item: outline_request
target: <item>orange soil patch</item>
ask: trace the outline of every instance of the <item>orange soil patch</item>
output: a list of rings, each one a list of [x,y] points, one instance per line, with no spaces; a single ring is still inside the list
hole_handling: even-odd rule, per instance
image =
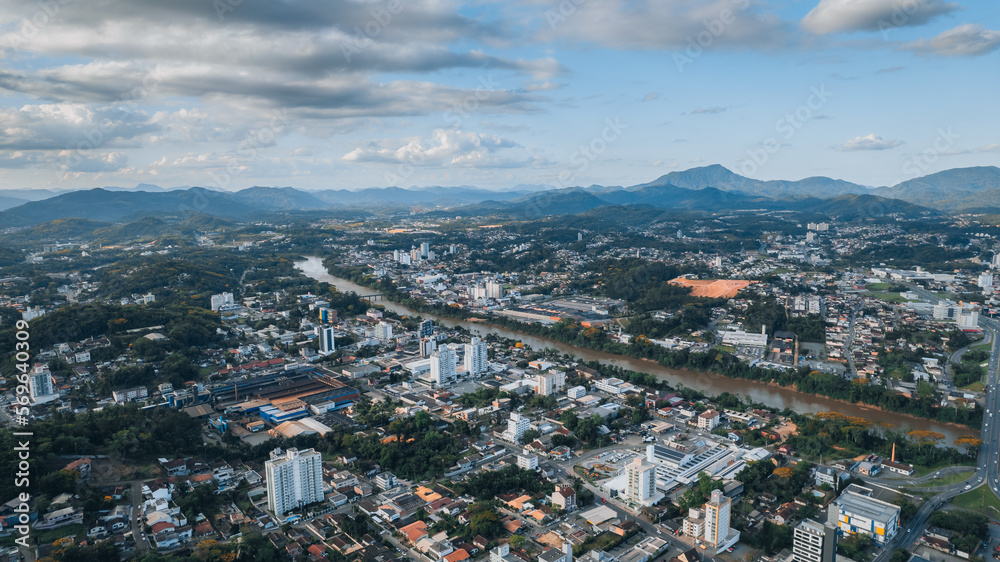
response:
[[[669,283],[692,288],[691,295],[696,297],[717,298],[732,298],[740,291],[756,281],[738,280],[698,280],[679,277],[669,281]]]

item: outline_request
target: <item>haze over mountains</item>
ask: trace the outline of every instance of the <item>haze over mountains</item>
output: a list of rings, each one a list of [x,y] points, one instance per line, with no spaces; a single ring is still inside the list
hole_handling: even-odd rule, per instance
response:
[[[487,190],[472,186],[403,188],[397,187],[308,191],[287,187],[254,187],[234,192],[197,187],[164,188],[143,183],[133,188],[109,187],[75,191],[35,190],[0,190],[0,227],[28,226],[64,218],[81,218],[112,222],[131,220],[145,216],[180,216],[194,212],[229,219],[245,219],[272,212],[315,211],[358,208],[395,209],[417,207],[427,211],[448,207],[450,214],[483,214],[504,212],[519,218],[584,212],[603,206],[646,206],[662,209],[685,209],[711,212],[756,209],[820,212],[847,220],[855,217],[900,214],[911,216],[960,212],[1000,212],[1000,168],[990,166],[947,170],[887,187],[874,188],[825,177],[812,177],[799,180],[757,180],[741,176],[718,164],[670,173],[647,183],[628,187],[608,186],[557,188],[522,184],[503,191]]]

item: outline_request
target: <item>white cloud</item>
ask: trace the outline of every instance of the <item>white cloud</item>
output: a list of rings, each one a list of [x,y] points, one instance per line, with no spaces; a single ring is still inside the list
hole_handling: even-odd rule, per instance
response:
[[[540,164],[543,160],[529,154],[523,147],[514,141],[501,136],[455,130],[437,129],[434,133],[432,139],[413,138],[405,140],[403,144],[386,142],[372,143],[366,146],[356,148],[343,156],[341,160],[347,162],[356,162],[421,165],[442,165],[464,167],[504,167],[512,165]]]
[[[903,48],[922,54],[948,57],[965,56],[978,56],[987,54],[1000,48],[1000,31],[987,29],[977,24],[965,24],[943,32],[929,40],[923,39],[903,44]]]
[[[882,31],[892,28],[921,25],[940,15],[947,14],[959,9],[959,4],[942,0],[822,0],[802,19],[801,26],[812,33],[821,34],[864,31]]]
[[[900,146],[904,142],[897,140],[886,140],[874,133],[854,138],[837,147],[836,150],[848,152],[855,151],[885,150]]]

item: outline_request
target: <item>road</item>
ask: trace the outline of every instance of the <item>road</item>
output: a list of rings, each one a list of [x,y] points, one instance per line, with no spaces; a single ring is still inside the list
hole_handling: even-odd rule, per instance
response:
[[[1000,473],[998,473],[998,459],[1000,459],[1000,431],[993,419],[1000,421],[1000,416],[993,415],[1000,407],[1000,395],[997,390],[1000,378],[1000,323],[993,319],[980,316],[980,323],[983,328],[992,332],[992,345],[986,384],[985,413],[981,436],[984,443],[980,450],[975,470],[970,477],[965,480],[952,485],[928,488],[929,492],[938,490],[939,494],[925,502],[903,532],[897,534],[872,562],[886,562],[896,547],[909,548],[921,535],[923,528],[931,514],[968,489],[974,489],[986,483],[993,493],[1000,497]],[[941,298],[921,287],[910,285],[911,289],[924,299],[933,304],[940,302]]]
[[[853,346],[855,335],[855,330],[857,314],[863,309],[863,302],[851,311],[849,326],[849,332],[845,347],[845,357],[848,368],[848,374],[851,375],[857,376],[857,370],[854,362],[853,351]]]

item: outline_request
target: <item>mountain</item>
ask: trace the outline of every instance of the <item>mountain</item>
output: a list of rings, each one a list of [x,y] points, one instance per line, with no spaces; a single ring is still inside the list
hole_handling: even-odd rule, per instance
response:
[[[233,198],[250,207],[282,211],[295,210],[315,210],[327,208],[329,204],[313,194],[288,187],[275,188],[265,187],[252,187],[233,193]]]
[[[0,213],[0,227],[27,226],[73,217],[86,217],[92,220],[111,222],[118,222],[146,216],[180,216],[200,211],[224,218],[246,218],[270,209],[248,205],[239,199],[236,194],[215,192],[199,188],[159,193],[139,191],[110,191],[100,188],[90,190],[70,192],[41,201],[32,201]]]
[[[640,189],[644,187],[660,185],[672,185],[688,189],[703,189],[711,187],[724,191],[740,191],[748,194],[774,198],[832,196],[851,194],[861,194],[870,192],[870,188],[849,182],[820,176],[795,181],[779,180],[757,180],[737,174],[720,165],[712,165],[669,173],[651,182],[634,186],[629,189]]]
[[[4,196],[0,196],[0,211],[19,206],[27,202],[27,200],[13,197]]]
[[[1000,168],[988,166],[953,169],[943,171],[903,182],[891,187],[878,188],[872,191],[876,195],[904,200],[920,205],[928,206],[951,212],[978,209],[986,210],[1000,206]]]
[[[0,196],[26,201],[37,201],[53,197],[61,193],[60,191],[43,189],[6,189],[4,190],[0,190]]]

